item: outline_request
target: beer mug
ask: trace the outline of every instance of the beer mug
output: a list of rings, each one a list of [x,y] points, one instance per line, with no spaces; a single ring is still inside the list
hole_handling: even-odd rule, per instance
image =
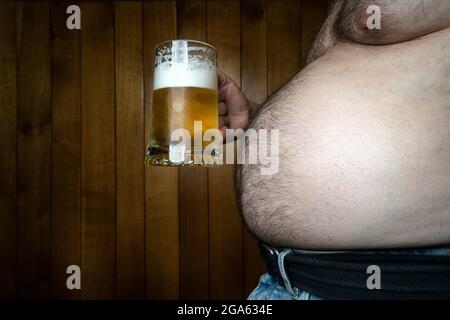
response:
[[[153,88],[152,123],[147,151],[145,160],[146,164],[162,166],[195,165],[207,166],[220,164],[220,153],[219,148],[212,148],[205,150],[213,139],[204,142],[205,133],[216,131],[220,133],[218,129],[218,95],[216,65],[216,49],[207,43],[190,40],[174,40],[161,43],[156,48],[156,53]],[[223,136],[214,135],[216,147]],[[211,133],[207,136],[211,139]]]

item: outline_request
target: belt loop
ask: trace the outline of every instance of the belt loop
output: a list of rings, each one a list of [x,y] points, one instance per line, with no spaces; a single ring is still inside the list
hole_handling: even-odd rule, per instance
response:
[[[286,272],[285,265],[285,257],[295,252],[291,249],[287,249],[278,254],[278,264],[279,270],[284,282],[285,287],[290,294],[295,298],[297,298],[298,292],[298,288],[292,287]]]

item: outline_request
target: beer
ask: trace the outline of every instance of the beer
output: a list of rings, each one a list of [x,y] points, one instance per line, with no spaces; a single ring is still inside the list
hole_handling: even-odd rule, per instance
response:
[[[157,48],[157,52],[154,75],[152,110],[152,123],[146,159],[146,163],[154,165],[181,165],[173,161],[170,153],[174,146],[171,136],[176,129],[185,129],[189,132],[192,139],[194,138],[194,121],[202,121],[202,133],[209,129],[218,129],[218,103],[217,80],[215,56],[215,49],[205,43],[187,40],[176,40],[161,44]],[[182,151],[187,155],[194,154],[194,145],[192,141],[190,150]],[[202,144],[203,149],[208,142]]]
[[[202,133],[208,129],[218,127],[218,114],[217,99],[218,101],[217,91],[209,88],[189,87],[172,87],[158,89],[153,91],[153,107],[152,114],[153,118],[152,125],[152,133],[150,138],[151,144],[169,147],[171,134],[175,129],[182,128],[188,129],[192,137],[194,137],[194,121],[202,121]]]

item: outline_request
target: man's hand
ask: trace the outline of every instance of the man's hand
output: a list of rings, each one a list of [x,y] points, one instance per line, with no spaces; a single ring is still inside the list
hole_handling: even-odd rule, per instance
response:
[[[242,91],[232,79],[226,74],[218,70],[218,86],[219,108],[219,127],[223,134],[225,140],[225,130],[229,128],[232,129],[236,129],[240,128],[243,129],[248,125],[252,109],[252,104],[246,97]]]

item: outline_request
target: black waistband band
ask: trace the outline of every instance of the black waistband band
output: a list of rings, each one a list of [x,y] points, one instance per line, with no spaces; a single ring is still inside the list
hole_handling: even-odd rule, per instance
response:
[[[316,254],[293,252],[284,258],[284,263],[286,274],[291,286],[313,294],[325,299],[450,299],[450,257],[446,256],[385,254],[381,253],[373,254],[361,252],[349,252]],[[278,262],[278,253],[261,246],[261,252],[269,274],[276,278],[280,285],[284,286],[284,280],[280,272]],[[373,277],[379,277],[379,288],[376,282],[372,283]]]

